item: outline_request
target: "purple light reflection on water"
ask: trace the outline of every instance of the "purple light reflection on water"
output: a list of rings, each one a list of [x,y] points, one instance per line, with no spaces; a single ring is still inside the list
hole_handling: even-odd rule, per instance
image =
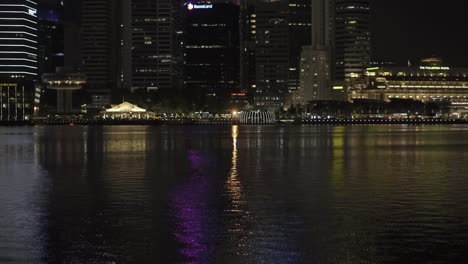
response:
[[[173,202],[172,204],[175,216],[177,220],[175,232],[174,234],[177,240],[182,245],[180,250],[184,259],[183,263],[189,264],[204,263],[205,261],[207,249],[206,236],[204,229],[204,212],[201,206],[203,203],[203,194],[207,187],[207,183],[204,177],[203,165],[204,161],[201,153],[195,150],[189,150],[187,155],[191,164],[192,174],[190,178],[184,185],[177,189],[173,196]]]
[[[210,177],[212,161],[207,153],[200,150],[188,150],[186,156],[190,164],[189,177],[172,192],[171,206],[172,216],[174,223],[173,235],[179,246],[178,252],[182,256],[178,263],[189,264],[230,263],[300,263],[301,255],[297,244],[297,237],[301,231],[302,220],[293,213],[285,215],[279,210],[286,205],[282,205],[282,201],[269,195],[265,196],[260,200],[249,201],[244,189],[243,176],[239,175],[239,153],[237,147],[237,129],[233,129],[233,146],[230,168],[226,178]],[[221,197],[213,196],[213,187],[217,189],[216,179],[223,179],[223,188]],[[266,212],[273,217],[261,217],[256,214]],[[224,201],[220,204],[215,201],[220,199]]]

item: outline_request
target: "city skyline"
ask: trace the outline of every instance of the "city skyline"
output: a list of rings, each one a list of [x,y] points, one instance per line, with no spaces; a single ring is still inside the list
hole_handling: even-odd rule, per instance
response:
[[[0,264],[99,263],[225,264],[385,264],[468,263],[468,79],[465,19],[468,1],[412,0],[0,0]]]
[[[50,113],[95,115],[126,97],[132,98],[134,103],[159,110],[166,103],[168,111],[225,113],[234,110],[288,111],[298,105],[309,106],[316,101],[338,101],[354,103],[360,100],[377,100],[383,103],[398,99],[442,103],[468,103],[468,87],[465,82],[467,70],[446,57],[455,50],[448,46],[459,43],[439,36],[442,28],[452,28],[445,9],[421,11],[408,3],[398,9],[398,2],[384,4],[375,0],[303,0],[207,1],[151,0],[113,1],[109,0],[47,1],[38,0],[37,12],[33,7],[21,12],[35,20],[8,17],[10,12],[2,12],[3,28],[23,27],[37,31],[38,41],[28,39],[29,44],[3,45],[3,49],[11,49],[8,54],[29,54],[39,66],[25,66],[36,70],[25,77],[17,76],[13,63],[2,63],[5,73],[3,79],[11,87],[20,87],[21,78],[34,81],[35,89],[29,83],[29,100],[35,100],[24,105],[44,115]],[[61,77],[56,82],[79,82],[81,90],[67,93],[69,100],[66,108],[61,107],[63,101],[44,83],[47,76]],[[418,30],[422,36],[417,42],[401,38],[411,30]],[[21,47],[36,49],[38,55],[22,51]],[[463,39],[462,34],[451,34],[450,37]],[[397,30],[403,21],[407,30]],[[406,71],[395,66],[413,67]],[[447,51],[440,51],[441,46],[447,45]],[[374,67],[387,68],[376,72]],[[392,89],[404,89],[402,93]],[[77,79],[72,76],[84,76]],[[22,0],[31,3],[36,1]]]
[[[408,59],[416,61],[422,58],[433,55],[437,55],[443,58],[448,63],[458,66],[467,66],[464,58],[468,57],[468,50],[463,48],[461,44],[466,42],[466,38],[461,34],[451,33],[454,32],[463,32],[464,28],[463,19],[464,10],[468,10],[468,3],[464,1],[459,1],[451,0],[449,5],[441,5],[439,0],[395,0],[391,1],[371,0],[373,9],[371,20],[373,25],[371,29],[372,35],[372,59],[379,61],[393,61],[401,64],[406,63]],[[54,3],[58,0],[39,0],[38,3]]]

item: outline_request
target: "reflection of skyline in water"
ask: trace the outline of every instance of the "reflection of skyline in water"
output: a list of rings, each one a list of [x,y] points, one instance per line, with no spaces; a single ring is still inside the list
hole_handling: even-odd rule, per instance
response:
[[[203,192],[207,190],[206,181],[203,168],[203,159],[202,154],[195,150],[189,150],[187,154],[192,170],[190,178],[187,183],[180,187],[174,195],[174,213],[176,217],[176,227],[174,234],[177,240],[181,245],[181,250],[183,261],[182,263],[192,264],[199,263],[206,263],[207,253],[207,246],[206,235],[204,231],[204,224],[205,216],[202,208],[203,200]]]
[[[45,249],[44,240],[45,234],[41,228],[47,213],[44,209],[47,195],[49,182],[37,161],[36,150],[34,145],[37,135],[33,129],[11,128],[6,128],[0,127],[0,263],[36,263],[45,258]]]
[[[247,207],[247,201],[243,191],[242,183],[239,178],[238,167],[238,144],[239,126],[232,126],[232,151],[231,166],[225,185],[224,190],[227,200],[226,208],[224,210],[226,221],[224,229],[225,235],[223,236],[226,244],[235,251],[236,255],[241,257],[248,257],[253,255],[255,250],[252,244],[253,237],[252,228],[252,223],[253,221],[251,213]],[[233,256],[232,263],[236,260],[236,256]]]
[[[263,127],[243,126],[221,127],[76,127],[0,128],[0,262],[25,263],[310,263],[429,263],[463,263],[468,239],[468,178],[463,175],[468,156],[468,128],[460,126],[421,127],[391,126],[310,127],[306,126]]]

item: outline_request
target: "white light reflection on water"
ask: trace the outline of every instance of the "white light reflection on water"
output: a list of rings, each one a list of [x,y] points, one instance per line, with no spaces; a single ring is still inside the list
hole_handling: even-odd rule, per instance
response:
[[[243,187],[238,174],[238,141],[239,126],[232,126],[232,151],[231,168],[225,184],[225,192],[227,196],[228,203],[224,212],[226,215],[226,221],[225,228],[226,233],[225,238],[228,248],[233,248],[237,257],[245,257],[252,256],[254,253],[254,249],[252,243],[253,238],[252,225],[252,221],[253,221],[251,213],[248,209],[245,195],[243,193]]]
[[[45,211],[44,206],[48,188],[48,182],[37,162],[37,146],[35,144],[38,132],[36,128],[28,128],[26,132],[24,128],[0,128],[0,233],[0,263],[39,263],[45,256],[44,233],[41,225],[45,216]]]

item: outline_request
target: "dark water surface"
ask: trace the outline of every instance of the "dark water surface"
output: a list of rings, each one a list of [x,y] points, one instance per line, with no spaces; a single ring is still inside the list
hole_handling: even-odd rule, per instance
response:
[[[383,126],[323,127],[304,126],[272,127],[147,127],[60,127],[0,128],[0,263],[251,263],[468,263],[468,126]]]

